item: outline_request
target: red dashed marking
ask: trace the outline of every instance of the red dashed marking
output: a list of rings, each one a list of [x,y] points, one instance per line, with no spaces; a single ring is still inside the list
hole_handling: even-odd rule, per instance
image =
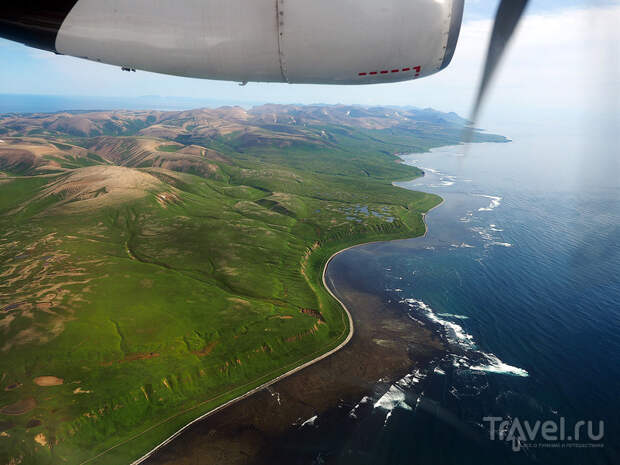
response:
[[[401,69],[383,70],[379,71],[363,72],[358,73],[358,76],[369,76],[367,75],[373,76],[379,74],[385,74],[402,72],[406,72],[415,71],[415,77],[419,77],[421,72],[421,66],[417,66],[413,67],[406,67]]]

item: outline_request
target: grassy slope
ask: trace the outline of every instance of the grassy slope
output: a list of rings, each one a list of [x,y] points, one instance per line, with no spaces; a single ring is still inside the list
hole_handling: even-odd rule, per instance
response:
[[[234,161],[218,165],[217,177],[208,178],[142,167],[164,182],[163,190],[174,194],[174,201],[161,203],[155,190],[138,200],[87,210],[53,209],[58,197],[38,199],[16,213],[15,209],[36,196],[53,178],[22,178],[0,185],[0,309],[9,316],[0,321],[2,388],[19,381],[21,388],[2,392],[2,406],[31,397],[37,400],[37,407],[23,416],[0,416],[7,434],[0,438],[0,462],[22,456],[25,463],[79,463],[113,447],[94,463],[120,464],[138,456],[198,415],[336,346],[348,333],[343,312],[322,287],[320,276],[327,259],[335,251],[357,243],[415,236],[425,231],[421,214],[441,201],[437,196],[392,187],[391,181],[421,175],[417,169],[396,163],[389,153],[453,143],[454,139],[358,130],[341,133],[333,126],[314,128],[331,134],[328,146],[320,148],[300,144],[279,148],[270,146],[246,148],[235,135],[208,142]],[[41,387],[31,382],[36,376],[52,375],[65,380],[61,386]],[[301,309],[320,311],[325,323]],[[73,138],[71,144],[89,143]]]

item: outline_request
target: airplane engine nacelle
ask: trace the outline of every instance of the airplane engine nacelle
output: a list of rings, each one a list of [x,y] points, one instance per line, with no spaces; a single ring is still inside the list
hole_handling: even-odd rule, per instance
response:
[[[331,84],[359,84],[392,82],[413,79],[435,73],[448,65],[454,52],[461,24],[464,0],[64,0],[48,1],[26,0],[22,5],[9,7],[8,13],[0,13],[0,36],[64,54],[124,67],[174,75],[223,80]],[[41,19],[44,13],[54,17],[46,21]],[[25,11],[37,5],[42,11]],[[62,5],[54,12],[54,4]]]

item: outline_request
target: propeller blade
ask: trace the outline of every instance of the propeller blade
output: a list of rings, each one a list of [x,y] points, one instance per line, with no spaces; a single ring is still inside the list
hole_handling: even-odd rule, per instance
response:
[[[480,84],[471,119],[473,125],[477,119],[481,104],[485,96],[489,84],[494,74],[507,45],[528,3],[528,0],[502,0],[498,8],[487,54],[483,75]]]

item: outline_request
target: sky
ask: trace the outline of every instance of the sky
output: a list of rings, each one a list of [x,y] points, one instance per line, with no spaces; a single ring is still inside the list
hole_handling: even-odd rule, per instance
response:
[[[375,105],[410,105],[456,112],[466,117],[469,113],[480,75],[497,0],[466,0],[465,18],[456,52],[452,63],[446,70],[424,79],[402,83],[359,86],[329,86],[250,83],[244,88],[235,83],[173,77],[144,72],[126,73],[118,68],[36,50],[0,39],[0,94],[39,94],[120,97],[128,98],[149,95],[214,99],[222,102],[335,103]],[[493,84],[481,117],[500,125],[526,121],[535,115],[537,120],[577,121],[597,116],[599,120],[610,117],[617,125],[620,102],[620,0],[532,0]]]

